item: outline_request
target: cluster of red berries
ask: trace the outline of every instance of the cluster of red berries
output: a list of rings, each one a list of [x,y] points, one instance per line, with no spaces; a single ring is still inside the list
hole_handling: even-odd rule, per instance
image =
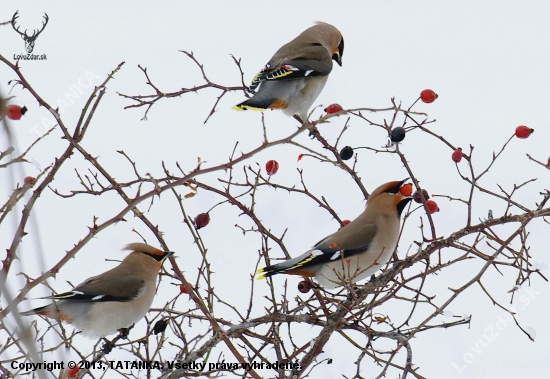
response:
[[[413,196],[413,200],[417,203],[423,203],[423,200],[425,200],[429,210],[430,214],[432,214],[439,211],[439,208],[436,202],[432,200],[429,200],[430,197],[427,192],[424,188],[421,192],[417,190],[413,195],[413,185],[409,183],[403,185],[400,189],[400,194],[404,196]]]

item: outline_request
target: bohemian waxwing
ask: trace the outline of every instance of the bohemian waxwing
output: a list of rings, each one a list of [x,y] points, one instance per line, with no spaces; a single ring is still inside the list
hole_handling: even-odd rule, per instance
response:
[[[400,194],[400,188],[408,179],[401,181],[394,181],[381,185],[369,196],[366,209],[356,219],[333,234],[321,240],[311,250],[300,256],[280,263],[257,270],[261,274],[260,279],[280,273],[299,275],[306,277],[315,277],[320,284],[327,288],[334,288],[343,284],[343,279],[356,282],[374,273],[389,261],[397,245],[400,228],[400,214],[411,199]]]
[[[341,67],[344,47],[344,40],[338,29],[331,25],[323,22],[318,22],[313,26],[307,29],[293,40],[280,48],[261,71],[254,78],[250,87],[250,91],[259,90],[253,97],[233,107],[236,110],[249,110],[282,109],[284,113],[291,116],[297,113],[303,122],[307,121],[308,111],[324,87],[332,68],[332,60],[336,61]]]
[[[131,243],[124,249],[132,251],[118,266],[97,276],[89,278],[69,292],[53,296],[55,302],[20,314],[27,315],[37,314],[71,323],[89,337],[103,337],[120,329],[128,327],[140,320],[149,310],[156,292],[156,284],[159,271],[164,260],[175,253],[165,252],[143,243]]]

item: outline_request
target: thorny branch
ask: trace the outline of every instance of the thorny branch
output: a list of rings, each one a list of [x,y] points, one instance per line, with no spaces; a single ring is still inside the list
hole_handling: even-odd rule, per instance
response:
[[[414,363],[413,338],[430,338],[426,331],[470,325],[470,317],[459,317],[449,323],[438,318],[467,289],[477,284],[485,294],[489,303],[506,311],[528,338],[533,338],[510,310],[486,288],[485,275],[490,268],[514,270],[515,275],[509,278],[512,296],[520,286],[537,278],[548,281],[531,259],[529,241],[531,221],[550,217],[548,189],[534,189],[538,182],[529,180],[497,193],[479,181],[489,171],[499,170],[498,161],[513,139],[508,140],[485,168],[475,170],[474,147],[464,157],[469,171],[463,173],[457,164],[457,175],[469,192],[466,199],[443,194],[437,195],[466,205],[463,227],[446,236],[437,235],[437,219],[430,214],[425,200],[405,213],[403,227],[411,228],[415,215],[420,221],[420,235],[406,253],[402,247],[383,270],[366,282],[328,292],[314,285],[313,294],[295,295],[293,277],[278,287],[284,278],[255,283],[253,271],[235,272],[236,277],[250,276],[251,285],[245,306],[238,306],[236,300],[222,296],[219,288],[233,283],[220,283],[217,274],[222,269],[209,250],[209,243],[189,212],[188,202],[209,192],[217,199],[208,212],[236,209],[253,227],[236,224],[246,240],[256,240],[257,247],[256,269],[282,253],[287,258],[294,256],[285,245],[286,229],[280,236],[272,231],[273,220],[259,217],[257,210],[265,194],[278,189],[286,191],[323,210],[328,218],[339,221],[339,203],[311,190],[304,179],[315,180],[311,172],[298,168],[293,185],[279,183],[274,176],[267,177],[252,163],[256,154],[283,144],[298,148],[315,158],[325,173],[340,170],[353,181],[366,200],[369,193],[355,169],[359,158],[351,166],[340,157],[338,145],[342,136],[358,124],[383,129],[390,135],[392,129],[399,126],[421,133],[423,137],[436,140],[454,150],[454,144],[430,129],[432,122],[425,114],[403,107],[392,98],[390,107],[383,109],[358,108],[320,117],[278,140],[267,139],[267,125],[262,118],[265,139],[257,146],[237,156],[235,140],[230,143],[230,157],[224,164],[208,165],[200,159],[196,167],[183,167],[176,161],[174,171],[166,162],[156,162],[164,174],[160,176],[143,173],[139,160],[123,151],[119,151],[122,162],[133,176],[132,180],[118,181],[112,172],[113,166],[94,155],[95,146],[82,145],[89,131],[94,128],[94,116],[103,103],[107,84],[122,67],[122,63],[90,94],[75,125],[71,126],[38,94],[17,65],[0,55],[0,61],[16,75],[15,84],[30,93],[38,103],[50,112],[66,143],[53,162],[37,176],[36,181],[22,186],[13,184],[13,190],[0,209],[0,226],[9,219],[18,220],[0,274],[0,287],[4,292],[6,280],[16,275],[12,266],[23,238],[28,239],[27,224],[37,202],[47,196],[56,196],[63,200],[92,195],[104,200],[115,194],[122,202],[105,220],[94,220],[61,259],[36,278],[23,274],[27,282],[0,311],[0,340],[8,341],[0,347],[0,357],[7,354],[20,360],[33,360],[27,341],[7,322],[12,317],[21,320],[15,309],[32,290],[60,272],[91,241],[132,213],[145,230],[133,228],[139,237],[150,233],[164,249],[169,250],[166,227],[153,221],[151,210],[163,209],[154,198],[175,198],[183,223],[180,233],[190,236],[193,244],[185,254],[198,260],[198,267],[185,267],[185,273],[173,257],[160,276],[159,293],[181,288],[163,307],[152,309],[146,318],[147,334],[124,341],[116,336],[114,347],[143,361],[164,362],[161,372],[149,369],[139,376],[171,378],[220,376],[298,378],[318,375],[322,365],[333,361],[323,350],[337,334],[342,337],[357,356],[353,378],[363,378],[367,370],[378,369],[378,378],[397,373],[402,377],[425,378]],[[182,51],[199,68],[204,84],[169,92],[155,85],[148,69],[138,66],[153,92],[145,95],[119,95],[135,102],[125,108],[145,107],[144,120],[157,102],[210,88],[220,91],[205,121],[209,120],[223,96],[232,91],[246,91],[240,60],[233,57],[241,79],[240,85],[226,86],[213,82],[193,53]],[[62,345],[88,362],[109,362],[106,353],[80,351],[72,334],[52,320],[34,321],[31,329],[38,349],[43,356],[51,355]],[[446,298],[437,297],[426,288],[441,272],[449,272],[466,260],[478,260],[482,266],[457,288],[450,288]],[[482,192],[503,203],[504,213],[476,223],[472,219],[474,200]],[[360,148],[393,155],[395,162],[404,166],[417,190],[422,192],[414,163],[409,161],[397,143],[389,143],[382,148],[374,144]],[[11,145],[0,152],[0,170],[6,171],[26,162],[29,151],[40,146],[48,140],[53,129],[37,139],[24,153],[17,153]],[[69,172],[78,179],[79,186],[66,192],[51,188],[54,179],[68,174],[62,168],[74,153],[82,156],[86,164]],[[327,139],[321,132],[323,123],[338,122],[341,115],[348,115],[336,140]],[[535,208],[521,204],[516,197],[519,188],[541,198]],[[170,368],[168,362],[202,362],[210,364],[203,369],[182,366]],[[10,370],[7,360],[0,358],[0,376],[7,377],[24,374]],[[130,370],[109,369],[109,374],[129,378],[137,375]],[[269,364],[276,361],[284,366],[268,369],[246,366],[253,363]],[[400,314],[386,314],[385,304],[399,304]],[[81,372],[77,376],[102,377],[103,372],[92,369]],[[153,334],[153,325],[161,320],[169,327],[158,334]],[[297,142],[297,137],[307,130],[313,139],[307,143]],[[45,336],[55,334],[59,342],[53,347]],[[18,204],[23,205],[21,216],[13,211]],[[545,164],[528,155],[529,160],[548,168]],[[379,119],[379,114],[390,114],[389,119]],[[424,225],[429,229],[429,239],[424,236]],[[221,228],[217,238],[226,238]],[[238,361],[237,367],[223,364]]]

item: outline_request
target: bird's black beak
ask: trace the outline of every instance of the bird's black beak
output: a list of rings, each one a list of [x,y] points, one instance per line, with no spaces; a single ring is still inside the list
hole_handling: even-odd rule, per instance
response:
[[[333,54],[332,59],[340,66],[342,66],[342,58],[344,50],[344,39],[342,38],[338,46],[338,51]]]
[[[339,54],[340,53],[335,53],[334,55],[333,53],[332,60],[333,60],[340,66],[342,66],[342,63],[341,58]]]
[[[166,260],[167,259],[176,253],[174,252],[165,252],[164,257],[163,255],[162,261]]]

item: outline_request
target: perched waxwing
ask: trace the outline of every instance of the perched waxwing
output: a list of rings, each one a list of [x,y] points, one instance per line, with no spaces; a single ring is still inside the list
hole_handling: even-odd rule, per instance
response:
[[[250,87],[250,91],[258,90],[253,97],[233,107],[237,110],[249,110],[282,109],[284,113],[291,116],[297,113],[303,122],[307,121],[309,109],[324,87],[333,66],[332,60],[336,61],[341,67],[344,47],[344,40],[338,29],[331,25],[323,22],[318,22],[313,26],[307,29],[293,40],[280,48],[261,71],[254,78]]]
[[[371,275],[384,266],[390,259],[397,245],[400,228],[400,216],[405,207],[412,198],[401,195],[400,188],[408,179],[401,181],[393,181],[382,185],[372,192],[368,199],[367,206],[363,213],[353,221],[317,243],[311,250],[300,256],[278,264],[259,269],[260,279],[281,273],[313,277],[322,285],[327,288],[334,288],[342,285],[344,280],[354,282],[358,281]]]
[[[150,308],[156,292],[156,284],[159,271],[164,260],[174,252],[165,252],[143,243],[131,243],[124,249],[132,251],[118,266],[97,276],[89,278],[69,292],[53,296],[54,303],[22,313],[22,315],[37,314],[71,323],[88,337],[103,337],[120,329],[128,327],[140,320]]]

